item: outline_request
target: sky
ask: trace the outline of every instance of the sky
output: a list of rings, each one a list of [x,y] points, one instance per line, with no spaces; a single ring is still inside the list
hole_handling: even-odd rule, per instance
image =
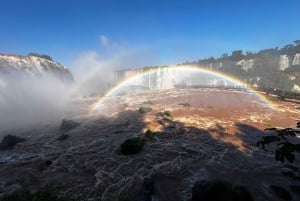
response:
[[[283,1],[275,0],[271,1],[261,0],[152,0],[35,0],[10,0],[1,2],[0,11],[1,26],[0,31],[0,53],[8,53],[25,55],[32,52],[50,55],[53,59],[70,68],[82,56],[90,53],[96,55],[98,59],[109,60],[118,57],[124,57],[134,62],[129,62],[128,65],[142,66],[147,65],[160,65],[182,63],[186,61],[193,61],[212,56],[218,57],[225,53],[230,53],[235,50],[256,51],[266,48],[281,47],[287,44],[292,44],[294,40],[300,39],[300,28],[299,24],[300,14],[300,0]]]

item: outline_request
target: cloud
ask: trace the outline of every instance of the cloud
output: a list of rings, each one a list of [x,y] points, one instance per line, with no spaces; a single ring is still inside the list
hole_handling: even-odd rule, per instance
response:
[[[100,35],[99,37],[101,46],[104,47],[108,47],[110,42],[107,36],[103,35]]]

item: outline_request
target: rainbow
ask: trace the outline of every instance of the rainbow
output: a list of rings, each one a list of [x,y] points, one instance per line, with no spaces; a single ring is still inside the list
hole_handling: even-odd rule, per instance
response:
[[[260,100],[270,108],[274,110],[276,110],[276,106],[271,102],[264,96],[258,92],[252,87],[234,77],[221,72],[210,69],[194,66],[190,66],[184,65],[186,66],[172,66],[164,67],[162,68],[166,68],[169,70],[190,71],[199,73],[203,73],[221,78],[227,81],[231,82],[236,85],[244,88],[248,91],[255,94]],[[144,70],[138,74],[133,75],[128,77],[117,84],[104,93],[97,101],[90,106],[89,111],[92,112],[98,109],[103,103],[106,99],[130,83],[148,74],[157,72],[161,70],[161,68],[156,67],[158,68],[151,68]]]

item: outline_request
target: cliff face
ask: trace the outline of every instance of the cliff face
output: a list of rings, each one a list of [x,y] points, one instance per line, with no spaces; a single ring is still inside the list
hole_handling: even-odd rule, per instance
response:
[[[73,81],[73,77],[69,70],[60,64],[54,61],[44,58],[42,58],[34,56],[24,56],[4,54],[0,54],[0,75],[10,74],[17,73],[21,73],[22,75],[33,76],[45,76],[50,75],[55,77],[64,82],[68,83]]]

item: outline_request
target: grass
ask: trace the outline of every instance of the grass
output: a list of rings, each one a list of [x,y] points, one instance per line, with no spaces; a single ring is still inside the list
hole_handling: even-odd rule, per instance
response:
[[[125,155],[130,155],[138,153],[142,150],[143,146],[144,146],[145,140],[140,137],[135,137],[126,140],[122,143],[120,147],[121,149],[121,153]]]

